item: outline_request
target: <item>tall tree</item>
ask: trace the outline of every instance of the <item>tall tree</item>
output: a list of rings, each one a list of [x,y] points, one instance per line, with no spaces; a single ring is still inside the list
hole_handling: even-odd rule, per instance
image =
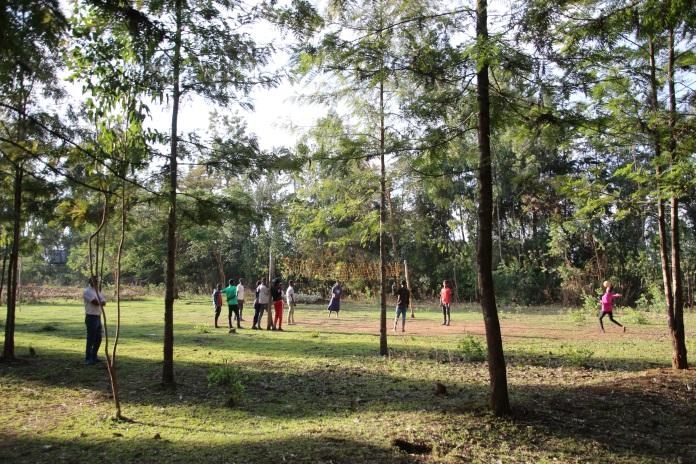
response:
[[[476,33],[478,46],[477,81],[479,164],[479,174],[478,241],[477,252],[479,291],[486,333],[490,382],[490,405],[496,415],[505,415],[511,413],[508,395],[506,369],[499,321],[496,304],[492,270],[492,227],[493,215],[490,134],[489,67],[488,8],[487,0],[477,0],[476,23]]]

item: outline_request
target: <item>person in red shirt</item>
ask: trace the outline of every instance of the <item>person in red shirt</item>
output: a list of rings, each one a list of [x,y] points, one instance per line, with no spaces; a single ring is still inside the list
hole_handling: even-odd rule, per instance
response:
[[[451,321],[451,316],[450,311],[452,291],[449,285],[448,280],[443,281],[440,297],[440,303],[442,308],[443,316],[444,321],[442,325],[446,325],[449,326]]]
[[[610,321],[622,328],[625,333],[627,328],[621,324],[613,318],[613,299],[621,297],[623,295],[616,293],[612,293],[613,286],[610,281],[604,281],[603,285],[605,288],[605,292],[601,298],[601,310],[599,318],[600,327],[603,333],[605,332],[602,319],[606,316],[608,316]]]

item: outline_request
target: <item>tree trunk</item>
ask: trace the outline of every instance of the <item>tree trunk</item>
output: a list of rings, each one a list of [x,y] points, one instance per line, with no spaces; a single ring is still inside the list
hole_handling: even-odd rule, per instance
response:
[[[388,355],[387,334],[387,324],[386,317],[387,313],[386,304],[386,236],[385,232],[386,220],[386,178],[385,155],[385,136],[384,113],[384,82],[382,77],[380,81],[379,89],[380,111],[380,215],[379,236],[380,258],[380,355],[384,356]]]
[[[478,272],[481,303],[486,333],[490,382],[490,406],[497,416],[506,415],[511,412],[508,395],[506,372],[501,333],[495,298],[492,269],[492,225],[493,221],[492,212],[492,177],[490,139],[490,119],[488,61],[483,50],[479,50],[479,59],[477,76],[478,130],[479,156],[479,203],[478,214],[479,218],[478,239]],[[487,0],[477,0],[477,43],[486,47],[488,41],[487,18]]]
[[[5,324],[5,333],[2,358],[9,361],[15,359],[15,345],[14,340],[18,277],[19,248],[20,244],[21,217],[23,168],[21,162],[15,166],[14,189],[13,218],[13,238],[9,264],[7,302],[7,314]]]
[[[2,272],[1,270],[0,274],[0,305],[2,302],[2,293],[4,288],[5,282],[5,277],[6,267],[8,255],[7,251],[7,247],[5,246],[3,250]]]
[[[668,316],[673,348],[672,359],[672,368],[677,369],[688,369],[687,354],[683,314],[684,304],[681,265],[679,221],[678,213],[679,209],[679,200],[673,190],[670,200],[671,216],[671,254],[673,293],[673,313]],[[670,28],[669,37],[668,82],[669,104],[669,127],[670,133],[669,144],[670,160],[673,165],[678,162],[676,142],[676,121],[677,113],[674,77],[674,31]]]
[[[170,387],[175,385],[173,363],[173,346],[174,342],[173,327],[173,316],[175,293],[176,256],[177,200],[177,179],[178,117],[180,94],[180,76],[182,36],[182,0],[175,1],[176,28],[174,42],[173,72],[172,79],[173,83],[172,100],[173,107],[172,111],[170,157],[169,199],[170,207],[168,219],[167,240],[167,256],[164,324],[163,369],[162,383]]]
[[[225,282],[225,279],[224,266],[220,251],[216,249],[212,253],[218,267],[219,278],[219,282],[223,284],[224,286]]]

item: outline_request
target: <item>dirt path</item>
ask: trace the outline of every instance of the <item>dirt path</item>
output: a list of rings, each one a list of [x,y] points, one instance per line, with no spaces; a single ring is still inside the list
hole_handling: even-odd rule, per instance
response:
[[[502,320],[501,328],[504,339],[517,338],[541,338],[561,340],[600,340],[627,337],[656,340],[665,339],[668,335],[666,326],[662,328],[655,325],[629,326],[626,333],[622,332],[620,328],[609,323],[605,325],[607,332],[603,334],[594,320],[588,322],[581,326],[577,326],[566,322],[559,322],[559,326],[552,327]],[[464,322],[453,320],[451,326],[444,326],[435,321],[408,317],[406,324],[406,332],[402,333],[399,328],[397,332],[393,332],[393,319],[388,318],[387,323],[389,334],[401,335],[454,336],[459,336],[467,334],[476,335],[485,335],[484,321],[476,322]],[[298,326],[311,330],[316,330],[320,332],[351,333],[364,333],[379,334],[379,321],[358,316],[342,314],[340,318],[318,317],[314,319],[298,319]]]

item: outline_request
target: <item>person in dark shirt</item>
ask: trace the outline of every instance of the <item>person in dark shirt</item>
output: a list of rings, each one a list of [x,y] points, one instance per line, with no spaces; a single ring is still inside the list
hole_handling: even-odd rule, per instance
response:
[[[401,287],[397,288],[395,283],[392,287],[392,292],[397,298],[396,309],[396,313],[394,321],[394,326],[393,330],[396,331],[399,317],[400,315],[402,319],[402,332],[405,332],[406,313],[409,306],[410,296],[410,291],[408,290],[406,281],[402,279],[401,283]]]

